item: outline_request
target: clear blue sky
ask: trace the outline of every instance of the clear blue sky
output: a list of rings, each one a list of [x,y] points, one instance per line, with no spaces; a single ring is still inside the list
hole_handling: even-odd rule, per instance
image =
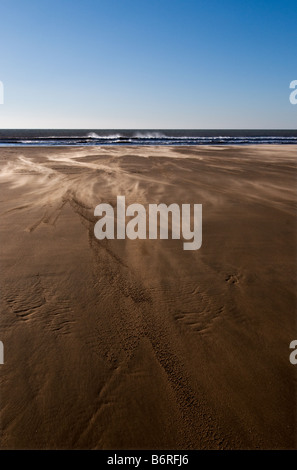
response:
[[[0,106],[0,128],[269,128],[297,128],[297,107],[289,103],[289,83],[297,78],[297,0],[82,0],[0,0],[0,79],[4,84],[4,104]]]

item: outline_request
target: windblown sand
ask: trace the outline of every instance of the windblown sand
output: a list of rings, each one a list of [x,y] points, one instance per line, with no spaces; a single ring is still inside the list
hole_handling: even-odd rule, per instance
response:
[[[5,148],[0,149],[1,210],[1,340],[4,344],[5,363],[1,366],[1,448],[6,449],[183,449],[296,448],[296,367],[289,362],[289,343],[296,338],[297,201],[296,146],[205,147]],[[203,244],[199,251],[183,251],[182,240],[97,240],[94,236],[94,207],[103,201],[115,205],[117,195],[125,195],[127,204],[172,203],[203,203]]]

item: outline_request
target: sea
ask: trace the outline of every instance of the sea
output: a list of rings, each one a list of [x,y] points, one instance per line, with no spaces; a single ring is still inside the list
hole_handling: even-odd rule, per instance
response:
[[[297,144],[297,130],[203,130],[151,129],[145,130],[129,129],[130,130],[115,129],[101,130],[95,129],[49,129],[45,130],[29,129],[10,129],[8,130],[0,130],[0,146],[108,146],[112,145],[119,146],[123,145],[128,146],[145,146],[154,145],[177,146],[208,145],[235,145],[268,144]]]

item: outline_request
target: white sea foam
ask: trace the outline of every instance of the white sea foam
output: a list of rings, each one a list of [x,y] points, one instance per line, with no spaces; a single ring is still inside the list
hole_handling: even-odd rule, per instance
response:
[[[88,139],[89,138],[98,139],[111,139],[109,140],[117,139],[123,136],[119,135],[121,134],[107,135],[99,135],[94,132],[91,132],[87,134]]]
[[[144,139],[143,138],[147,139],[151,138],[152,139],[165,139],[169,137],[165,135],[158,132],[149,133],[145,132],[141,133],[138,132],[133,135],[134,138]]]

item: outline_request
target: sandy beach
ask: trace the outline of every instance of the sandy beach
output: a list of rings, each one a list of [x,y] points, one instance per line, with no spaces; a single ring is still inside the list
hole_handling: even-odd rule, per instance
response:
[[[297,449],[296,367],[289,363],[289,343],[296,338],[297,228],[297,149],[295,145],[151,147],[0,148],[1,218],[0,290],[1,294],[0,338],[4,345],[5,363],[1,367],[1,449]],[[203,204],[203,243],[198,251],[183,251],[182,240],[97,240],[94,235],[94,207],[104,202],[115,206],[117,195],[125,195],[127,203]]]

